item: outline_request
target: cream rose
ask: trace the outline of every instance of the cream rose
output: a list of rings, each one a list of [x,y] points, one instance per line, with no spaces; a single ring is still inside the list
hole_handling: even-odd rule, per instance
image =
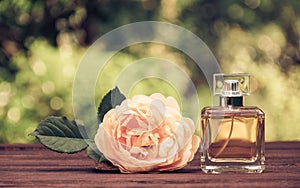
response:
[[[188,162],[192,160],[199,144],[199,137],[194,134],[195,127],[192,120],[181,116],[179,107],[177,101],[172,97],[165,97],[159,93],[155,93],[150,96],[141,95],[137,95],[130,99],[124,100],[120,105],[106,113],[102,122],[99,126],[95,139],[96,146],[102,152],[106,158],[119,168],[121,172],[130,173],[148,171],[158,171],[179,169],[185,166]]]

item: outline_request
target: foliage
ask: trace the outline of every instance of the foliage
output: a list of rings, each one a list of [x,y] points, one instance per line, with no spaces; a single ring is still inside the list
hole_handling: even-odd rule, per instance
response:
[[[88,156],[96,161],[97,163],[104,162],[108,165],[110,163],[105,157],[97,148],[94,140],[90,138],[86,131],[88,129],[87,125],[82,125],[74,120],[69,120],[64,116],[48,116],[39,123],[35,131],[29,134],[31,136],[35,136],[42,145],[53,151],[61,153],[68,153],[70,154],[79,152],[86,149],[86,152]],[[111,90],[104,96],[99,105],[97,114],[98,115],[94,114],[101,123],[105,114],[110,110],[118,105],[120,105],[122,101],[126,99],[124,95],[120,91],[117,86]],[[93,129],[94,134],[97,132],[98,126]]]
[[[110,110],[113,108],[114,108],[122,103],[122,101],[126,99],[124,95],[122,94],[118,88],[118,87],[113,88],[115,89],[110,90],[110,92],[105,95],[101,101],[101,102],[98,108],[98,119],[99,123],[103,122],[104,115]]]
[[[30,133],[31,136],[35,136],[39,141],[41,143],[49,149],[57,152],[64,153],[75,153],[83,150],[87,148],[88,144],[84,139],[81,133],[79,128],[77,124],[74,120],[72,121],[68,120],[66,117],[62,116],[62,117],[49,116],[40,122],[38,126],[34,132]],[[83,129],[83,125],[82,127],[81,129]]]
[[[300,1],[294,0],[283,1],[277,0],[246,0],[242,1],[192,0],[183,1],[179,0],[169,0],[117,1],[113,0],[105,1],[96,0],[86,1],[73,1],[57,0],[51,1],[1,0],[0,6],[0,143],[24,143],[33,142],[32,137],[27,137],[28,133],[33,131],[39,121],[49,115],[66,115],[73,120],[72,107],[72,84],[77,67],[88,46],[101,35],[119,26],[138,21],[154,20],[170,22],[182,26],[198,35],[210,48],[216,56],[224,72],[249,72],[252,76],[252,95],[246,99],[247,104],[256,105],[262,108],[267,114],[266,135],[267,140],[300,140],[299,134],[300,110],[299,104],[300,58],[299,40],[300,30],[300,13],[297,9],[300,5]],[[98,103],[100,98],[113,87],[114,78],[129,64],[142,57],[154,56],[167,59],[176,63],[187,71],[198,88],[201,102],[201,108],[207,105],[211,105],[211,96],[207,88],[205,77],[189,57],[177,50],[160,44],[142,44],[131,46],[123,50],[111,59],[99,75],[99,81],[105,78],[107,82],[98,82],[94,101]],[[143,81],[133,87],[130,95],[142,92],[146,94],[163,90],[164,95],[173,95],[177,100],[176,91],[166,82],[152,79]]]
[[[64,114],[69,117],[73,117],[72,113],[71,94],[72,83],[76,70],[76,66],[83,54],[83,50],[78,49],[75,54],[72,47],[68,46],[61,47],[57,49],[51,46],[45,40],[37,40],[29,48],[30,57],[27,57],[24,53],[20,53],[11,59],[11,63],[14,63],[19,70],[15,75],[15,82],[1,81],[0,86],[1,97],[0,120],[1,127],[0,128],[0,140],[3,142],[29,142],[34,138],[26,136],[34,130],[38,122],[43,119],[48,115],[57,115]]]

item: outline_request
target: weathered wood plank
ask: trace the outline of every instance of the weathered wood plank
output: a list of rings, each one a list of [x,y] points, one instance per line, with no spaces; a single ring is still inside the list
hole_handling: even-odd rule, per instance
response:
[[[38,144],[28,145],[0,145],[0,187],[100,187],[163,187],[258,187],[299,187],[300,183],[300,142],[276,142],[266,144],[266,156],[267,160],[265,173],[259,174],[222,174],[218,175],[204,174],[199,167],[199,155],[187,166],[184,169],[172,172],[150,173],[128,174],[122,174],[118,171],[99,171],[94,169],[94,162],[86,156],[84,152],[73,154],[61,154],[50,151]]]

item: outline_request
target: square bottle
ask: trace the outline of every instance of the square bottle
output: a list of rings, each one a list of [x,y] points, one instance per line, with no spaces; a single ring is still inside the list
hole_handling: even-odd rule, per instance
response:
[[[243,105],[243,97],[249,95],[250,85],[250,76],[247,74],[214,74],[214,95],[219,96],[220,98],[220,105],[213,107],[205,107],[201,112],[201,123],[200,127],[201,133],[200,157],[201,169],[206,173],[244,172],[245,173],[261,173],[265,168],[265,158],[264,153],[265,147],[264,132],[265,116],[263,111],[257,107],[249,107]]]

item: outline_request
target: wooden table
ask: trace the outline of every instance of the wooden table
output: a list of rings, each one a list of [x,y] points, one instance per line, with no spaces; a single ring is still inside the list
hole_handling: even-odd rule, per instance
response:
[[[218,175],[212,174],[204,174],[199,167],[199,154],[195,158],[188,166],[180,170],[173,172],[151,173],[127,174],[122,174],[118,171],[100,171],[94,169],[94,162],[86,156],[85,152],[74,154],[61,154],[50,151],[38,144],[28,145],[8,145],[4,144],[0,145],[0,187],[244,187],[300,187],[300,142],[275,142],[266,144],[266,169],[264,173],[260,174],[222,174]]]

